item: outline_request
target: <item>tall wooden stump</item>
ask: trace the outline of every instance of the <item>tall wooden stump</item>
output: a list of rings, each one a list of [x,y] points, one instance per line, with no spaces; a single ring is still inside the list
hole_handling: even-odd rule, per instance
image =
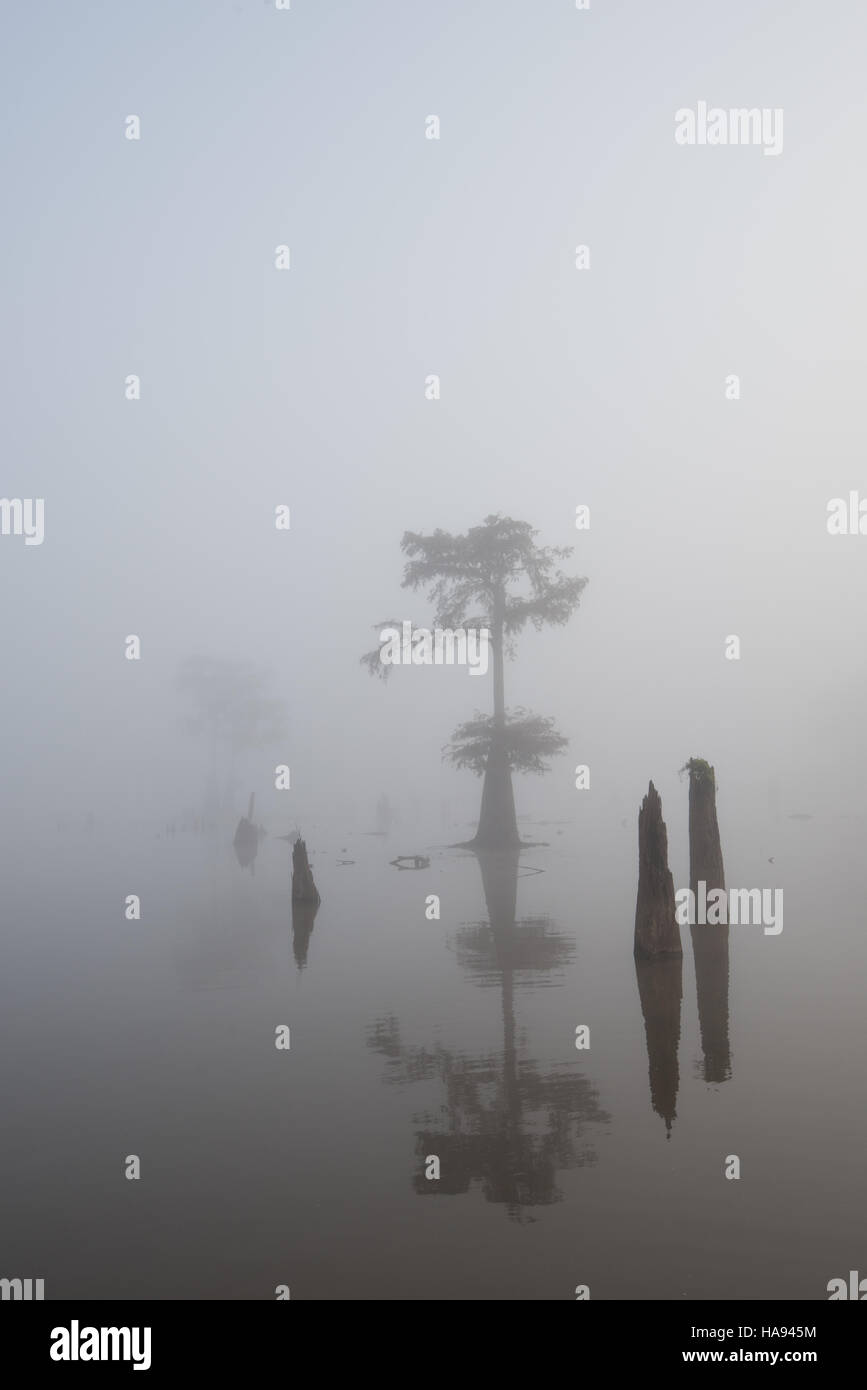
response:
[[[689,816],[690,884],[693,893],[697,893],[697,882],[704,880],[708,893],[715,889],[725,889],[724,871],[716,809],[714,768],[703,760],[692,758],[686,765],[689,771]]]
[[[667,832],[662,816],[661,800],[651,780],[639,814],[638,834],[639,842],[639,877],[635,920],[634,955],[641,960],[662,956],[682,955],[682,945],[676,917],[674,886],[667,859]]]
[[[731,1073],[729,1034],[729,927],[727,923],[716,925],[692,924],[691,933],[695,964],[697,1001],[704,1062],[704,1081],[715,1083],[723,1082]],[[715,771],[705,760],[692,758],[686,765],[690,774],[689,797],[690,887],[695,895],[699,881],[704,881],[708,895],[714,889],[725,889],[724,869],[716,807]]]

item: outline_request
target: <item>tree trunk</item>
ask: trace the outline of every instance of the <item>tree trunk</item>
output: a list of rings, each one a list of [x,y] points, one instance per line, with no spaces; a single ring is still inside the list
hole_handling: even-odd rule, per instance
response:
[[[496,727],[501,728],[505,722],[504,657],[505,592],[501,591],[496,594],[493,605],[491,641],[492,645],[494,689],[494,718]]]
[[[496,731],[493,736],[484,777],[481,808],[478,829],[472,844],[476,847],[487,849],[504,849],[520,845],[510,767],[507,752]]]
[[[505,744],[504,643],[505,593],[501,590],[495,597],[493,604],[491,642],[493,662],[494,696],[494,728],[484,776],[481,808],[478,829],[472,844],[480,848],[504,849],[520,845],[509,759]]]
[[[674,887],[667,860],[667,832],[662,816],[661,800],[651,780],[639,814],[639,875],[634,934],[634,954],[638,959],[682,955],[682,945],[676,915]]]

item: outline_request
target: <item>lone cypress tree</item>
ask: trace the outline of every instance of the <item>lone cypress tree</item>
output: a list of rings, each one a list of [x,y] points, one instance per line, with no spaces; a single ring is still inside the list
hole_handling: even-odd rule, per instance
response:
[[[427,599],[435,605],[434,625],[445,629],[488,628],[492,655],[493,715],[489,719],[481,715],[456,730],[445,754],[456,764],[484,774],[480,824],[472,844],[479,848],[506,848],[519,844],[511,770],[545,771],[544,756],[563,750],[566,742],[553,728],[553,721],[520,709],[510,718],[505,705],[504,658],[514,656],[514,640],[529,622],[538,630],[545,624],[564,625],[576,610],[587,579],[564,575],[557,563],[573,554],[573,547],[540,547],[536,542],[537,531],[526,523],[496,514],[459,536],[438,529],[429,535],[406,531],[400,545],[407,558],[401,587],[427,590]],[[386,678],[391,668],[380,661],[380,648],[361,657],[371,673]]]

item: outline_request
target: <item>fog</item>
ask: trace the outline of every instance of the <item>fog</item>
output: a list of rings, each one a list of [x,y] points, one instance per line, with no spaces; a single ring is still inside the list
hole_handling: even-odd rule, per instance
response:
[[[669,776],[694,751],[711,754],[731,795],[781,776],[794,808],[842,793],[857,810],[864,653],[857,634],[866,585],[857,540],[826,534],[826,502],[859,486],[860,399],[863,191],[845,172],[858,165],[859,114],[840,93],[858,90],[854,10],[821,22],[840,26],[833,67],[812,45],[808,21],[792,30],[785,5],[737,6],[714,18],[684,5],[581,14],[564,7],[399,5],[303,7],[195,4],[18,13],[6,93],[17,136],[3,154],[12,216],[6,250],[7,495],[45,497],[45,544],[5,539],[7,666],[7,805],[15,816],[83,803],[156,813],[195,790],[193,751],[178,733],[173,671],[193,651],[270,666],[291,717],[292,812],[370,802],[378,790],[475,799],[473,778],[442,774],[438,750],[476,695],[464,671],[402,671],[385,693],[357,665],[374,623],[393,610],[423,626],[431,617],[423,596],[399,591],[403,530],[464,530],[495,510],[533,523],[545,544],[576,544],[574,571],[590,578],[580,613],[566,630],[525,637],[510,676],[513,699],[553,713],[593,775],[593,796],[633,805],[650,775]],[[672,108],[720,90],[731,103],[783,105],[786,145],[779,160],[748,149],[682,150],[671,139]],[[521,785],[519,795],[574,801],[565,757],[542,788]],[[274,759],[261,757],[246,778],[264,793]],[[124,661],[126,634],[142,637],[141,664]],[[291,245],[291,271],[274,270],[273,247]],[[123,138],[127,113],[141,115],[141,142]],[[723,659],[727,634],[741,636],[741,663]],[[291,506],[291,531],[275,531],[274,506]],[[423,138],[429,111],[443,122],[439,143]],[[574,270],[576,244],[591,247],[590,272]],[[124,399],[127,374],[141,375],[141,401]],[[574,531],[577,504],[591,506],[590,531]],[[441,375],[441,400],[425,400],[424,378]],[[741,400],[723,395],[728,372],[741,375]]]

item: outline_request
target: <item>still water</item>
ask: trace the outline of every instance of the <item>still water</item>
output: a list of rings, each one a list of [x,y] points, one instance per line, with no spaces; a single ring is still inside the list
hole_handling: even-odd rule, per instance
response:
[[[3,1038],[2,1275],[42,1278],[49,1298],[271,1299],[286,1284],[293,1299],[572,1299],[582,1283],[594,1299],[827,1299],[827,1280],[867,1266],[863,1164],[867,1136],[862,1027],[867,934],[858,875],[867,824],[851,820],[830,827],[779,819],[767,832],[776,852],[772,868],[754,835],[723,834],[728,883],[785,889],[785,928],[777,938],[754,926],[730,927],[728,952],[683,932],[684,962],[637,968],[631,954],[637,865],[635,825],[534,824],[522,821],[522,835],[537,846],[486,858],[445,845],[472,829],[381,836],[323,823],[304,826],[322,902],[312,925],[291,913],[289,844],[266,837],[252,866],[240,866],[228,835],[113,832],[106,826],[7,844],[5,940],[0,994]],[[388,861],[415,852],[430,856],[428,869],[399,871]],[[125,920],[124,899],[140,894],[141,921]],[[140,1181],[125,1178],[127,1155],[140,1156]],[[725,1179],[728,1156],[740,1157],[741,1178]],[[290,1050],[274,1047],[279,1026],[290,1027]],[[575,1049],[577,1027],[589,1027],[590,1049]],[[430,894],[440,896],[439,921],[424,912]],[[439,1157],[440,1179],[424,1176],[430,1155]]]

